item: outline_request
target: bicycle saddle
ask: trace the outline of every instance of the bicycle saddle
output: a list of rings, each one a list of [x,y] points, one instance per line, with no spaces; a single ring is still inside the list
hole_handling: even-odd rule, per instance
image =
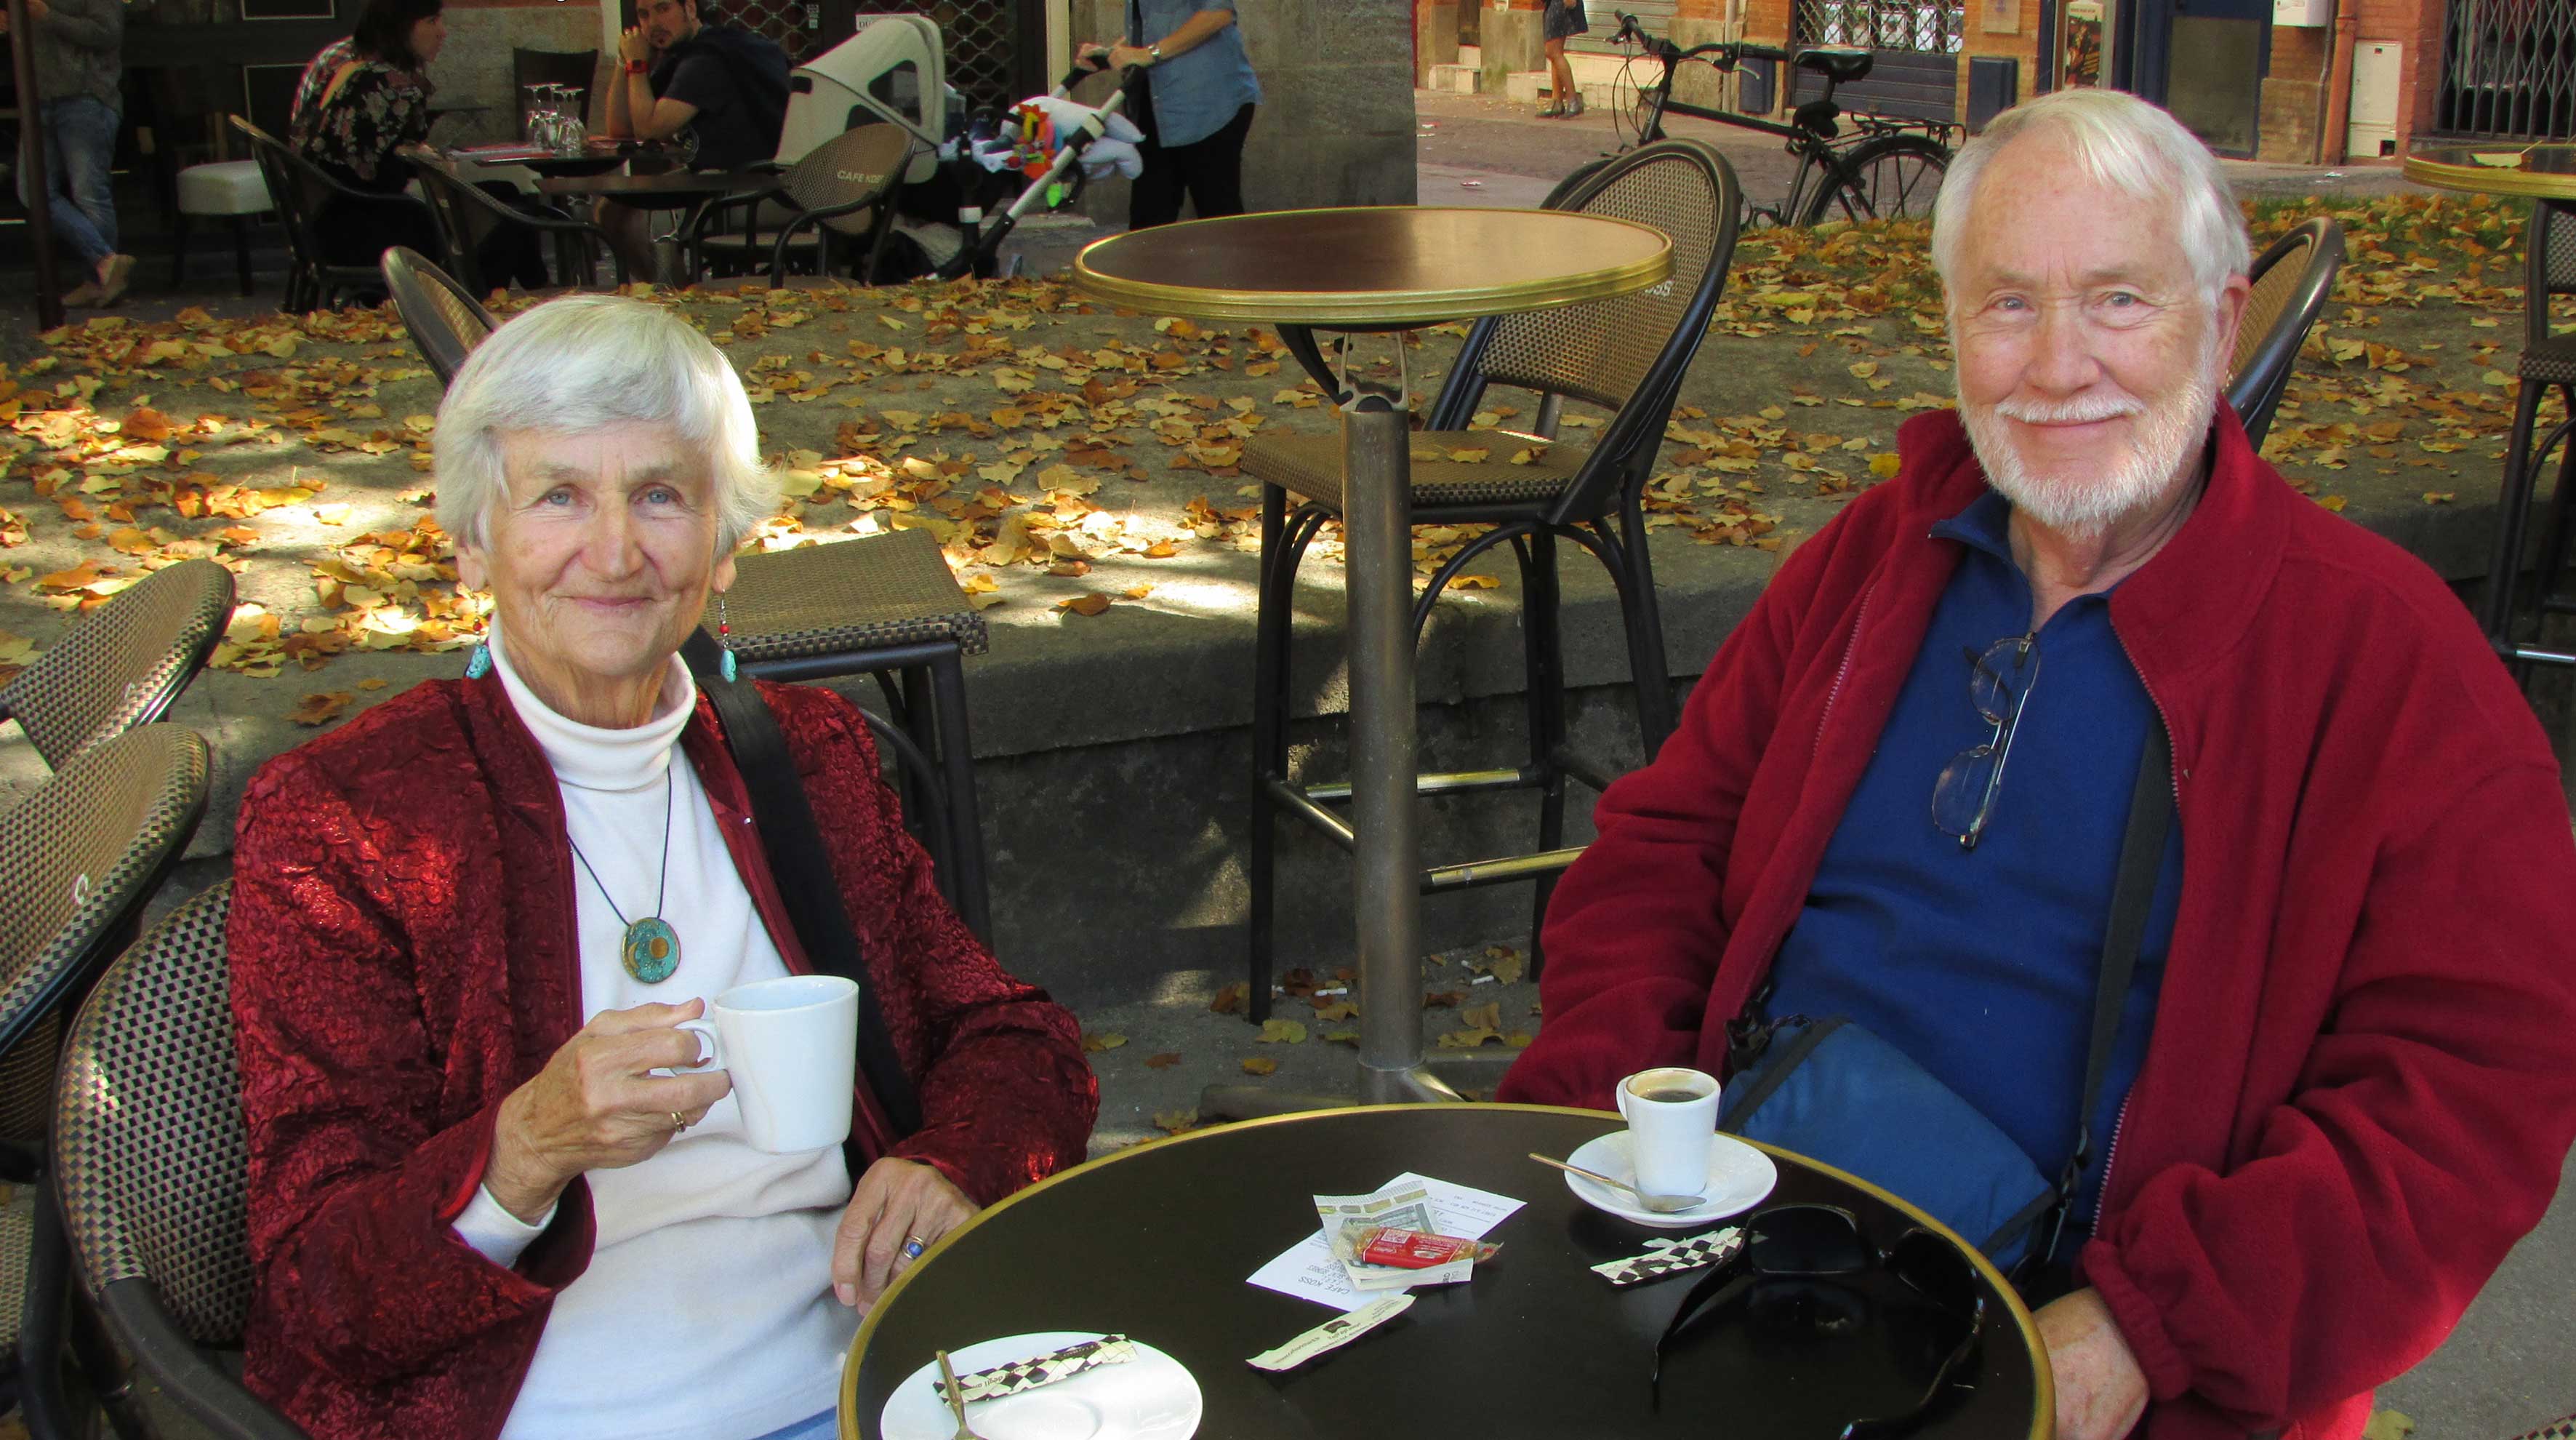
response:
[[[1865,78],[1872,70],[1873,58],[1868,50],[1842,47],[1816,47],[1800,49],[1793,54],[1793,64],[1811,70],[1835,83],[1849,83]]]

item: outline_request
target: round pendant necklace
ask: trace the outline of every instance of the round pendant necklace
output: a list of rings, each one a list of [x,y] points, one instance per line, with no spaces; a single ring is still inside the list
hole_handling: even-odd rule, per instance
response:
[[[680,943],[675,931],[659,914],[667,893],[667,871],[675,781],[666,765],[666,812],[661,871],[653,913],[629,922],[590,862],[567,833],[567,842],[624,929],[620,946],[620,959],[626,972],[639,983],[655,984],[669,978],[676,970],[680,956]]]

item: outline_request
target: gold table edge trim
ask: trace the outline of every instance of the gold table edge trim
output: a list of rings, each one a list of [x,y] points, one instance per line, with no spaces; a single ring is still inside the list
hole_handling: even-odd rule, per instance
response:
[[[1381,327],[1402,323],[1427,325],[1504,313],[1526,313],[1634,293],[1667,279],[1672,273],[1673,244],[1669,233],[1615,216],[1586,216],[1586,220],[1622,225],[1654,235],[1661,243],[1656,253],[1620,266],[1592,272],[1572,283],[1559,277],[1504,287],[1466,287],[1437,291],[1387,292],[1316,291],[1312,292],[1222,291],[1109,277],[1089,268],[1091,252],[1129,237],[1132,231],[1090,242],[1076,257],[1073,268],[1074,288],[1096,299],[1158,313],[1228,321],[1251,321],[1328,328],[1335,323]],[[1390,206],[1347,208],[1473,210],[1479,213],[1567,215],[1573,212],[1497,207],[1428,207]],[[1270,214],[1327,213],[1311,209]]]
[[[2402,162],[2402,173],[2405,179],[2451,191],[2509,197],[2547,199],[2576,203],[2576,174],[2540,175],[2497,167],[2452,164],[2410,154]],[[2500,153],[2512,147],[2499,146],[2492,153]]]
[[[1301,1112],[1211,1126],[1130,1146],[1064,1169],[981,1210],[941,1238],[882,1293],[854,1336],[844,1362],[836,1419],[841,1440],[864,1440],[857,1421],[857,1382],[865,1352],[880,1318],[914,1277],[922,1273],[957,1236],[971,1231],[994,1214],[1073,1177],[1153,1149],[1247,1129],[1341,1115],[1421,1109],[1417,1104],[1380,1104]],[[2030,1312],[2011,1284],[1986,1256],[1945,1225],[1895,1194],[1841,1169],[1764,1142],[1730,1136],[1780,1159],[1788,1159],[1856,1187],[1955,1243],[2003,1301],[2028,1353],[2036,1358],[2030,1440],[2054,1440],[2056,1413],[2052,1368]],[[1568,1106],[1467,1102],[1441,1108],[1573,1115],[1624,1123],[1616,1112]]]

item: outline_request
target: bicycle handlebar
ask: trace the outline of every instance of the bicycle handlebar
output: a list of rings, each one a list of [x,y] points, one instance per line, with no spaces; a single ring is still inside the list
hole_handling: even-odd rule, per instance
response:
[[[1793,53],[1787,49],[1748,42],[1711,42],[1685,48],[1648,34],[1640,25],[1635,14],[1614,11],[1621,25],[1612,38],[1614,43],[1638,43],[1666,62],[1676,64],[1693,59],[1706,58],[1713,67],[1722,71],[1730,70],[1742,60],[1766,60],[1787,64],[1795,63]]]

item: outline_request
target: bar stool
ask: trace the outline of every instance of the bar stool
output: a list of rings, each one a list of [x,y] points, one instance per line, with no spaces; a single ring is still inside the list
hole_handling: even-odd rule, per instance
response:
[[[253,294],[249,221],[276,208],[256,160],[231,160],[199,164],[180,170],[176,180],[177,210],[174,222],[172,288],[183,284],[191,217],[221,218],[229,222],[234,238],[240,294]]]

